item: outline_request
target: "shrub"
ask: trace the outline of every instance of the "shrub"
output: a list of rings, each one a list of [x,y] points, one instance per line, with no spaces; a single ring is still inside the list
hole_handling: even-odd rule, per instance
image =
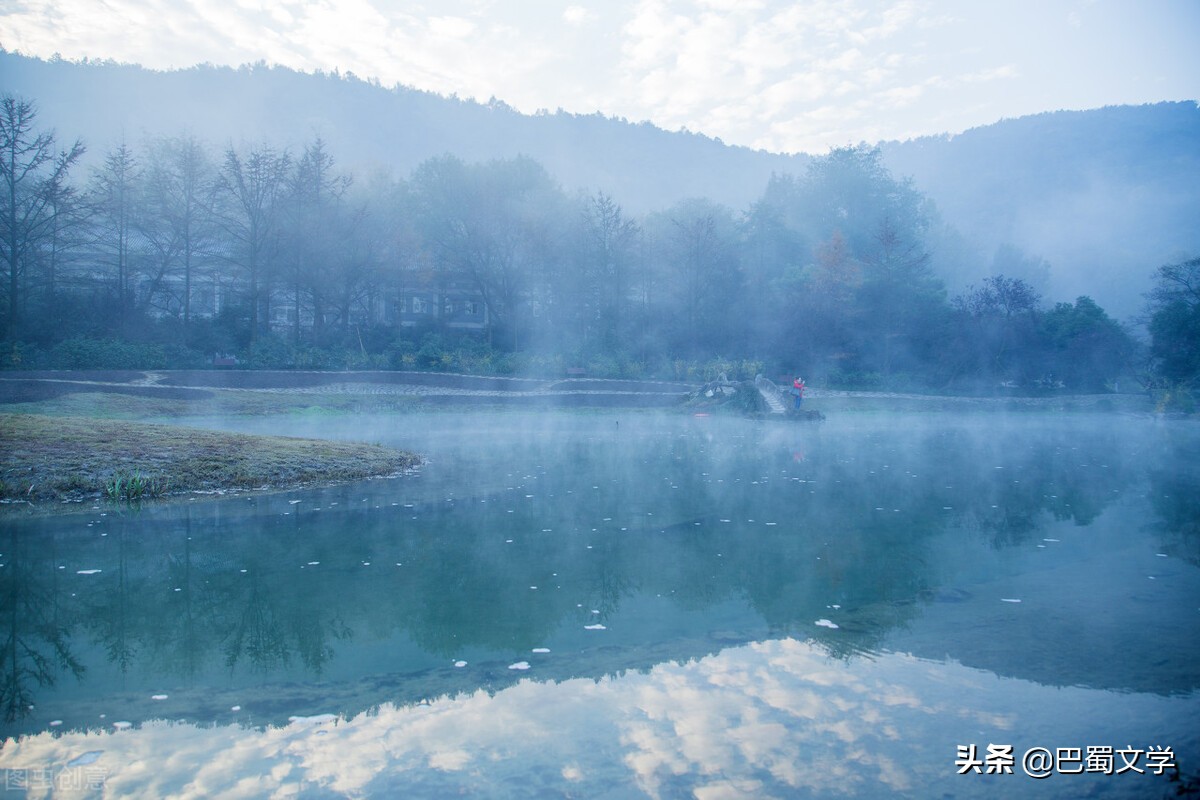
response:
[[[435,369],[443,363],[444,349],[444,344],[440,335],[432,334],[425,336],[416,354],[416,362],[419,367],[426,369]]]
[[[168,359],[161,345],[126,342],[112,339],[98,340],[76,337],[59,343],[52,347],[48,355],[49,367],[57,369],[165,369],[168,365]]]
[[[168,480],[162,476],[142,474],[139,470],[131,474],[127,473],[114,474],[105,483],[104,490],[106,498],[112,502],[137,502],[142,500],[160,497],[166,494],[169,486]]]
[[[280,337],[271,335],[262,337],[243,353],[241,363],[250,368],[257,369],[288,369],[296,367],[296,358],[293,349]]]
[[[1155,398],[1155,408],[1158,413],[1171,412],[1178,412],[1190,414],[1196,412],[1196,400],[1189,388],[1182,385],[1168,385],[1157,391]]]

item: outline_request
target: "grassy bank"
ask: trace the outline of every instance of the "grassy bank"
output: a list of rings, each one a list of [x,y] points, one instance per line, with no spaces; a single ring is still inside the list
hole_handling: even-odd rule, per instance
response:
[[[192,416],[214,417],[292,415],[301,418],[355,414],[400,414],[419,411],[457,411],[469,406],[496,408],[494,398],[469,398],[457,405],[432,402],[418,396],[367,395],[210,390],[204,399],[140,396],[108,392],[97,386],[96,390],[70,393],[46,399],[18,401],[0,396],[0,412],[123,420],[186,418]],[[1095,413],[1118,412],[1148,414],[1154,411],[1153,402],[1145,395],[1102,395],[1035,398],[993,398],[929,396],[885,396],[843,392],[828,392],[805,399],[805,410],[818,410],[825,414],[909,412],[1088,412]],[[677,408],[686,414],[698,410],[680,402]],[[520,408],[521,402],[509,406]],[[729,413],[741,413],[741,408]]]
[[[92,497],[145,497],[203,491],[268,487],[276,489],[308,484],[347,481],[399,472],[419,464],[418,456],[382,446],[297,438],[235,434],[171,426],[79,417],[0,413],[0,499],[51,502]]]
[[[1147,414],[1154,412],[1153,401],[1145,394],[1068,395],[1040,397],[992,397],[888,394],[878,393],[831,391],[827,390],[804,400],[805,408],[818,409],[825,413],[945,412],[953,413],[976,412],[995,413],[999,412],[1106,413],[1124,413]]]
[[[117,419],[174,418],[192,416],[260,416],[282,414],[298,414],[403,412],[422,408],[421,398],[399,395],[364,395],[249,391],[216,389],[198,392],[196,397],[174,397],[167,393],[148,391],[142,394],[113,391],[112,387],[88,387],[48,397],[23,397],[7,391],[7,387],[0,384],[0,413],[41,414],[55,416],[74,416]]]

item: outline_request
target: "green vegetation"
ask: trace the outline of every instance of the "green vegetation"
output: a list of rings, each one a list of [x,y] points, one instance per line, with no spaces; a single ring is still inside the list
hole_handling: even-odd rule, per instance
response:
[[[136,470],[132,475],[125,473],[113,475],[104,485],[104,495],[109,501],[116,502],[122,501],[137,502],[146,499],[159,498],[167,494],[169,482],[165,477],[156,475],[146,476]]]
[[[745,414],[755,416],[769,413],[769,408],[751,380],[732,383],[715,382],[704,385],[686,401],[685,408],[697,411]]]
[[[1152,338],[1149,383],[1160,410],[1193,413],[1196,408],[1196,396],[1200,391],[1200,257],[1180,263],[1165,265],[1157,272],[1155,285],[1150,295],[1150,331]]]
[[[714,380],[724,373],[730,380],[747,380],[764,371],[764,361],[715,357],[704,359],[656,359],[647,361],[597,353],[506,353],[467,333],[426,333],[418,340],[406,331],[390,332],[387,347],[377,352],[335,345],[324,347],[296,346],[275,335],[262,338],[253,352],[243,353],[242,367],[260,369],[343,371],[386,370],[447,372],[474,375],[561,378],[574,368],[589,378],[658,379],[697,382]],[[123,370],[194,369],[208,366],[202,353],[182,347],[148,343],[136,344],[113,339],[92,339],[76,337],[46,349],[30,344],[11,345],[6,352],[0,351],[0,368],[35,370]]]
[[[27,369],[149,369],[201,367],[231,355],[242,368],[326,370],[395,369],[552,377],[664,378],[697,382],[799,372],[815,385],[891,391],[977,392],[1104,391],[1131,375],[1135,346],[1127,332],[1088,297],[1046,305],[1031,280],[999,271],[1036,275],[1043,264],[1015,250],[987,265],[959,266],[967,274],[997,273],[951,299],[931,255],[949,235],[929,200],[910,181],[892,176],[878,147],[846,147],[808,161],[802,175],[774,175],[757,201],[741,212],[701,197],[631,216],[608,194],[571,195],[538,162],[526,156],[471,164],[449,155],[427,160],[406,177],[353,184],[319,136],[295,153],[264,144],[215,152],[193,136],[165,137],[110,149],[86,182],[70,174],[83,145],[56,160],[55,136],[40,132],[34,103],[9,95],[1,101],[0,136],[22,147],[19,167],[0,168],[0,266],[7,280],[0,282],[0,366]],[[1162,326],[1179,329],[1187,315],[1163,308]],[[1177,371],[1175,358],[1160,357],[1164,371]]]
[[[0,439],[6,444],[0,456],[0,500],[56,501],[100,497],[116,500],[138,500],[194,491],[269,488],[277,489],[317,482],[347,481],[400,472],[419,463],[418,456],[381,446],[285,437],[233,434],[181,427],[75,417],[0,414]]]

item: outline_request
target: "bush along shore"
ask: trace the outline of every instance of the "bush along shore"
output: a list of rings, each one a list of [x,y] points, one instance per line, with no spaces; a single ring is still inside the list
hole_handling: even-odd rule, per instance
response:
[[[334,483],[402,473],[420,464],[419,455],[377,445],[219,432],[175,426],[75,417],[53,417],[6,413],[0,419],[0,501],[8,506],[100,498],[116,501],[138,501],[165,496],[217,490],[280,489],[318,483]]]

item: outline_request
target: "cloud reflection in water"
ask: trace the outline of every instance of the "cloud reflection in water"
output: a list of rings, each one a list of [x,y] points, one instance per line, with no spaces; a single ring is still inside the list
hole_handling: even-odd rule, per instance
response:
[[[549,683],[526,680],[490,695],[485,690],[403,707],[388,704],[345,720],[306,718],[268,729],[155,721],[127,731],[43,733],[8,742],[0,753],[0,768],[59,769],[85,751],[103,751],[94,764],[108,771],[107,792],[115,796],[246,797],[302,795],[389,796],[442,796],[452,793],[492,796],[626,796],[719,798],[817,796],[994,796],[999,787],[1028,796],[1076,796],[1096,788],[1105,796],[1155,796],[1167,789],[1165,779],[1149,775],[1060,775],[1038,782],[1018,773],[1010,776],[955,775],[956,744],[1009,743],[1018,754],[1030,747],[1172,744],[1184,770],[1200,749],[1189,721],[1200,717],[1200,696],[1175,697],[1044,686],[944,662],[885,652],[872,658],[833,659],[816,643],[784,639],[737,647],[692,662],[660,664],[646,672]]]

